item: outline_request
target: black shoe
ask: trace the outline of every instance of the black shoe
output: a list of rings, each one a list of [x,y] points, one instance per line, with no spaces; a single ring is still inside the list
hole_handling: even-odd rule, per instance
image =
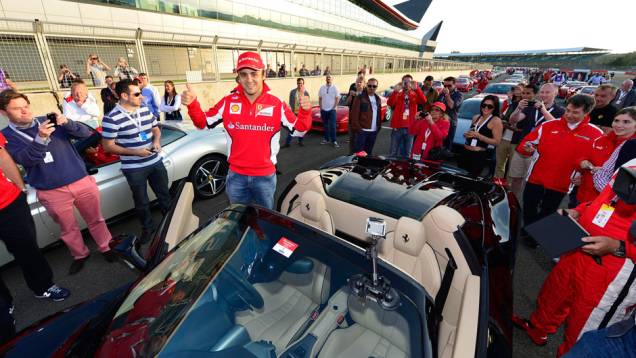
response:
[[[302,142],[300,142],[298,143],[300,147],[304,147],[304,143]]]
[[[287,143],[283,145],[282,148],[289,148],[290,146],[290,144],[287,144]]]
[[[85,262],[89,259],[90,255],[89,256],[79,259],[74,260],[71,265],[69,269],[69,275],[73,275],[77,273],[83,269]]]
[[[115,262],[117,259],[117,255],[111,250],[109,250],[105,252],[102,252],[102,255],[107,262]]]

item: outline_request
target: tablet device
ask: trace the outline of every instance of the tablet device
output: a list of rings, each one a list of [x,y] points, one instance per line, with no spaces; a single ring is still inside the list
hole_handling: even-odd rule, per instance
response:
[[[580,239],[589,236],[589,233],[585,230],[575,221],[570,216],[554,213],[536,222],[525,227],[525,230],[551,257],[556,258],[567,252],[577,249],[587,244]]]

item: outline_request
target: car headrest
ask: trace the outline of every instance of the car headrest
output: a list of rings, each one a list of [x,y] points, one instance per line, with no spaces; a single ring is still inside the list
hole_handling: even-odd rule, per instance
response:
[[[300,201],[300,208],[302,216],[307,219],[316,222],[320,221],[322,216],[326,210],[326,204],[323,197],[320,194],[313,191],[305,191],[302,195]]]
[[[426,242],[426,235],[424,225],[419,221],[406,217],[401,217],[397,222],[394,235],[394,245],[395,249],[412,256],[419,256],[423,246]]]

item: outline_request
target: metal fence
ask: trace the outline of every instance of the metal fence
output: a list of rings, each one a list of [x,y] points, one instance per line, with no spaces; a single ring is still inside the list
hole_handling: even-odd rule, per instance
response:
[[[353,74],[365,66],[375,73],[408,72],[469,69],[477,67],[475,63],[440,60],[426,60],[419,58],[407,58],[386,53],[371,53],[332,48],[317,48],[310,45],[281,43],[211,36],[101,27],[88,27],[79,25],[33,21],[2,19],[0,23],[0,66],[22,91],[52,91],[60,89],[61,67],[65,66],[89,85],[95,84],[88,66],[91,57],[97,57],[105,72],[112,75],[119,59],[123,58],[138,71],[148,73],[152,82],[161,82],[168,79],[177,82],[185,81],[187,72],[199,74],[203,81],[232,80],[235,76],[234,65],[240,52],[247,50],[260,52],[264,62],[276,72],[276,77],[299,76],[303,67],[312,75],[322,75],[327,68],[333,74]],[[283,64],[287,71],[278,71]]]

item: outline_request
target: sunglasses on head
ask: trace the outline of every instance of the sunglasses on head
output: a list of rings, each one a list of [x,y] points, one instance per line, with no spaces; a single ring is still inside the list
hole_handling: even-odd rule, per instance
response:
[[[482,108],[494,109],[495,108],[494,105],[487,103],[482,103],[481,105],[481,109]]]
[[[371,85],[369,84],[368,83],[367,88],[376,88],[379,86],[375,85]]]

